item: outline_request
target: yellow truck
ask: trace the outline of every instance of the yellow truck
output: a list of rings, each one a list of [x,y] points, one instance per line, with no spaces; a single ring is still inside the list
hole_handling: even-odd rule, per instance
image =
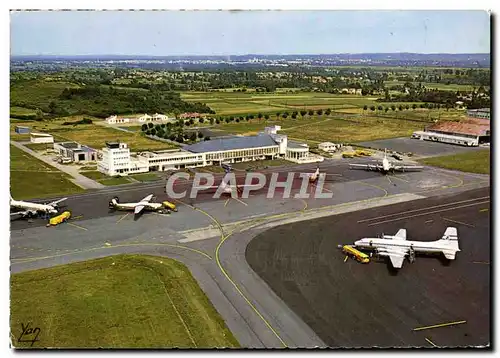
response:
[[[357,156],[371,156],[372,154],[373,153],[369,151],[364,149],[357,149],[359,150],[355,150],[357,151],[355,152]]]
[[[163,203],[163,207],[167,208],[172,211],[176,212],[178,211],[175,204],[168,201],[164,201]]]
[[[69,220],[71,216],[71,212],[67,211],[64,211],[64,212],[50,219],[48,225],[47,223],[47,227],[51,226],[55,226],[67,221],[68,220]]]
[[[343,247],[342,245],[342,250],[346,255],[351,256],[358,261],[362,263],[369,263],[370,260],[368,255],[360,251],[349,245],[344,245]]]
[[[343,152],[342,155],[343,158],[352,158],[356,156],[356,153],[354,152]]]

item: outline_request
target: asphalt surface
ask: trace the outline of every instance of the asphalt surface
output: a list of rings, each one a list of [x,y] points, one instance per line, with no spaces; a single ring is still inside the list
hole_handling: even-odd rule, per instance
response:
[[[108,213],[108,200],[116,195],[123,201],[137,201],[151,193],[158,193],[157,201],[164,199],[164,184],[133,185],[106,189],[72,197],[65,203],[76,219],[57,227],[45,228],[45,220],[38,220],[31,224],[24,221],[13,221],[10,241],[11,247],[11,272],[14,273],[122,253],[145,253],[171,257],[185,263],[237,339],[243,347],[325,347],[325,343],[298,314],[288,307],[248,265],[245,259],[245,247],[259,231],[264,231],[271,225],[280,225],[291,220],[303,220],[371,207],[396,203],[445,193],[452,194],[478,187],[489,186],[489,176],[473,175],[429,168],[421,172],[408,173],[395,177],[385,177],[378,173],[347,169],[347,161],[328,160],[319,167],[331,174],[341,174],[325,185],[333,194],[331,198],[324,199],[268,198],[262,193],[243,200],[227,199],[197,199],[191,203],[179,203],[179,211],[170,215],[145,214],[137,220],[123,212]],[[315,165],[301,166],[302,172],[314,172]],[[283,174],[295,168],[280,168]],[[358,158],[351,162],[363,161]]]
[[[420,140],[403,137],[404,138],[399,138],[380,140],[358,143],[361,145],[373,148],[377,148],[382,150],[386,149],[400,152],[410,152],[417,156],[422,157],[445,155],[449,155],[482,149],[481,147],[468,147],[443,143]]]
[[[247,245],[246,258],[250,266],[285,303],[330,347],[430,347],[434,344],[441,347],[484,346],[490,344],[490,316],[491,272],[489,187],[454,195],[440,196],[308,221],[306,225],[302,222],[277,227],[261,233]],[[362,237],[376,237],[382,233],[394,234],[401,228],[406,228],[409,240],[432,241],[440,238],[448,225],[458,228],[460,250],[455,261],[449,262],[441,256],[431,257],[418,256],[413,264],[406,261],[399,271],[394,270],[387,260],[378,259],[367,264],[361,264],[351,259],[344,263],[344,255],[336,245],[349,244]],[[412,331],[416,328],[466,320],[464,324],[418,331]]]

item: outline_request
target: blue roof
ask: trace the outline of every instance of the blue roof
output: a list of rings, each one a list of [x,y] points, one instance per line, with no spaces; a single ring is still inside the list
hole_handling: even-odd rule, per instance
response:
[[[186,146],[182,149],[195,153],[198,153],[233,150],[239,149],[263,147],[276,146],[277,144],[269,134],[262,134],[260,135],[229,138],[220,138],[201,142],[191,145]]]

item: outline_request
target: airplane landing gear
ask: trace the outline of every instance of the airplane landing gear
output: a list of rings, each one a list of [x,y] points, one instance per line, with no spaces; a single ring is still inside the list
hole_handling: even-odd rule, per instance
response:
[[[415,251],[412,246],[411,248],[410,246],[409,257],[409,261],[410,263],[414,263],[415,261]]]

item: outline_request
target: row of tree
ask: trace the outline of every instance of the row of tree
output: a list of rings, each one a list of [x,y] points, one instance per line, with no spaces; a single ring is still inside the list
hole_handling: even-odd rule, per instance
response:
[[[174,123],[158,124],[154,125],[153,123],[143,124],[141,127],[141,131],[147,135],[156,136],[156,137],[166,139],[180,143],[187,141],[195,142],[198,139],[210,140],[210,137],[206,137],[200,132],[192,131],[190,132],[184,131],[184,121],[180,120]]]

